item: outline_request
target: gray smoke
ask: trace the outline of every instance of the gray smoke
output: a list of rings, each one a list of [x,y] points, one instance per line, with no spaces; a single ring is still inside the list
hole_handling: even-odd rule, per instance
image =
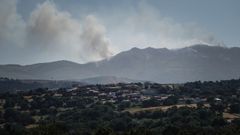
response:
[[[122,20],[117,26],[119,28],[112,33],[113,37],[118,37],[118,41],[111,41],[118,46],[127,45],[133,45],[138,47],[143,48],[150,46],[157,47],[178,48],[187,46],[195,44],[202,44],[215,45],[220,43],[214,36],[213,34],[201,27],[197,24],[193,22],[187,23],[180,23],[174,20],[173,18],[164,16],[154,6],[147,3],[149,1],[145,0],[144,1],[140,1],[136,7],[136,10],[127,14],[126,19]]]
[[[102,59],[106,58],[110,56],[111,52],[109,48],[110,44],[106,39],[104,31],[105,27],[98,23],[96,18],[93,16],[89,16],[84,20],[85,24],[83,26],[79,20],[74,19],[68,12],[59,11],[53,3],[48,1],[40,5],[39,5],[37,9],[33,12],[31,16],[27,26],[28,26],[27,32],[32,46],[35,42],[41,46],[45,46],[48,48],[57,50],[68,56],[70,53],[71,57],[81,56],[82,61],[89,61]]]
[[[83,31],[81,35],[81,38],[83,42],[85,45],[83,46],[84,50],[88,50],[86,51],[91,52],[95,55],[89,55],[98,58],[106,58],[111,56],[112,54],[109,47],[110,47],[110,42],[105,36],[105,28],[97,22],[96,18],[95,17],[90,15],[91,16],[87,16],[83,27]]]
[[[16,3],[18,3],[14,0],[1,0],[0,3],[0,47],[4,45],[14,45],[12,44],[22,45],[24,37],[25,24],[20,15],[17,14]]]
[[[17,0],[0,0],[0,52],[1,62],[20,63],[26,63],[24,64],[39,62],[51,61],[63,59],[84,63],[83,62],[93,61],[107,58],[113,54],[113,51],[118,52],[135,47],[149,47],[147,46],[157,47],[178,48],[200,43],[209,44],[219,44],[219,41],[210,33],[194,23],[177,23],[174,19],[167,17],[161,15],[155,7],[148,4],[147,1],[141,1],[130,12],[120,10],[119,14],[105,14],[106,18],[98,14],[96,14],[104,20],[103,24],[105,23],[111,31],[107,33],[104,27],[95,16],[83,13],[79,13],[82,18],[73,17],[69,12],[60,10],[58,8],[53,1],[47,0],[41,4],[39,4],[29,15],[25,21],[17,11]],[[106,35],[110,36],[111,42],[106,36]],[[115,19],[111,19],[114,15]],[[14,53],[14,57],[10,54]]]
[[[50,60],[65,59],[72,60],[80,62],[84,62],[97,60],[107,58],[112,54],[110,50],[110,43],[105,36],[105,30],[104,26],[98,23],[97,19],[93,16],[89,16],[84,20],[80,20],[73,18],[69,12],[63,11],[59,11],[56,6],[53,2],[47,1],[37,6],[31,14],[28,20],[24,21],[21,17],[17,12],[16,8],[16,4],[17,4],[15,0],[2,0],[0,3],[0,46],[6,44],[7,40],[16,46],[25,44],[23,47],[31,53],[35,52],[35,56],[39,61],[43,57],[47,56]],[[84,25],[81,23],[85,23]],[[14,49],[20,50],[16,48]]]

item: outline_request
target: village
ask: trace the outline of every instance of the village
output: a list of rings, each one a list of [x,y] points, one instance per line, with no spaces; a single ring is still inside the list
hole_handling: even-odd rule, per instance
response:
[[[29,91],[17,91],[11,94],[7,93],[0,95],[0,108],[8,107],[9,104],[15,104],[10,106],[20,110],[35,109],[41,112],[41,109],[52,108],[59,110],[63,110],[70,109],[75,107],[82,106],[83,108],[88,107],[94,104],[111,104],[120,110],[136,108],[143,108],[159,106],[169,106],[176,105],[180,106],[185,105],[192,105],[196,107],[198,103],[206,106],[207,107],[211,106],[209,104],[221,105],[225,102],[224,96],[220,96],[213,94],[198,93],[198,90],[189,92],[185,91],[182,84],[161,84],[155,83],[146,82],[142,83],[120,83],[116,84],[96,85],[74,85],[69,88],[65,88],[49,89],[41,88]],[[233,93],[230,97],[235,98],[239,97],[239,90],[237,93]],[[17,97],[11,96],[11,95],[17,94]],[[38,106],[34,105],[38,103]]]
[[[78,124],[84,123],[93,126],[95,120],[107,119],[108,123],[114,124],[115,122],[111,120],[111,117],[117,120],[122,120],[126,117],[131,117],[131,123],[135,120],[144,122],[144,117],[150,117],[151,119],[160,118],[169,118],[174,119],[175,115],[177,116],[183,112],[180,111],[186,111],[194,117],[195,112],[200,115],[197,117],[210,117],[204,120],[207,121],[222,118],[223,122],[217,120],[217,124],[229,124],[238,122],[240,118],[240,103],[239,105],[240,90],[238,85],[240,80],[230,80],[223,83],[227,86],[222,86],[220,90],[218,86],[223,82],[196,82],[181,84],[161,84],[149,82],[108,84],[84,85],[74,84],[70,87],[64,88],[55,88],[51,89],[47,88],[40,88],[27,91],[20,90],[11,92],[0,93],[0,128],[5,128],[8,124],[22,126],[23,129],[32,129],[37,128],[45,123],[50,123],[55,121],[60,122],[66,122],[70,121],[70,125],[75,123]],[[170,117],[168,116],[169,112],[176,112]],[[181,116],[181,119],[185,119],[186,116]],[[124,115],[124,117],[117,118],[120,115]],[[229,87],[234,86],[233,89]]]

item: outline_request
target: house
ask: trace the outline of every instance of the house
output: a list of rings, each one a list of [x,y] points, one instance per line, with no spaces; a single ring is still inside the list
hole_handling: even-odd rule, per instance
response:
[[[59,93],[56,93],[52,96],[57,97],[62,97],[63,95]]]

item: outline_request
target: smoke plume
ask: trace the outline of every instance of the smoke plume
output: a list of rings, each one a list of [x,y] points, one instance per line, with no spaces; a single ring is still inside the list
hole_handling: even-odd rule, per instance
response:
[[[18,1],[16,0],[0,0],[0,51],[1,63],[19,63],[23,64],[60,60],[64,59],[82,63],[104,59],[113,55],[113,51],[118,52],[129,49],[133,47],[138,47],[142,48],[151,46],[152,47],[157,47],[178,48],[201,43],[213,45],[220,44],[213,34],[202,28],[195,23],[180,23],[169,17],[163,16],[154,6],[147,3],[148,1],[137,1],[134,6],[129,5],[131,10],[121,8],[119,12],[115,11],[109,14],[105,12],[92,14],[79,12],[79,18],[71,12],[61,10],[53,1],[47,0],[44,2],[39,4],[23,18],[17,9]],[[97,18],[101,18],[103,20],[98,20]],[[106,29],[111,30],[107,32]]]
[[[53,60],[64,59],[76,61],[81,62],[93,61],[103,59],[111,56],[110,43],[105,36],[105,29],[103,25],[101,25],[93,15],[85,17],[84,21],[73,18],[69,12],[63,11],[58,10],[56,6],[53,2],[47,1],[37,6],[34,10],[30,15],[29,19],[24,21],[21,17],[17,12],[16,7],[17,2],[14,0],[2,0],[0,3],[0,46],[9,42],[15,45],[17,50],[22,50],[16,47],[20,45],[31,53],[27,54],[33,53],[37,61],[41,61],[42,57],[47,57]]]
[[[125,45],[134,45],[131,47],[137,46],[141,48],[151,46],[159,48],[160,47],[175,48],[179,48],[196,44],[204,44],[215,45],[221,43],[215,38],[213,34],[201,27],[196,23],[192,22],[188,23],[180,23],[176,21],[170,17],[161,15],[161,12],[152,5],[148,4],[147,1],[140,1],[137,6],[135,10],[128,14],[125,19],[119,22],[118,29],[113,32],[114,37],[119,37],[116,41],[112,40],[112,42],[118,46]]]
[[[86,50],[88,51],[86,52],[91,52],[95,55],[89,55],[98,58],[106,58],[112,55],[112,54],[109,47],[110,47],[110,41],[104,36],[105,34],[105,28],[97,22],[96,18],[93,16],[87,16],[83,27],[83,31],[81,35],[81,38],[83,42],[85,45],[83,46],[85,51]]]
[[[0,47],[2,46],[9,45],[13,45],[17,44],[18,45],[22,45],[24,37],[25,24],[23,20],[20,15],[17,14],[17,11],[16,6],[17,2],[14,0],[1,0],[0,3]]]

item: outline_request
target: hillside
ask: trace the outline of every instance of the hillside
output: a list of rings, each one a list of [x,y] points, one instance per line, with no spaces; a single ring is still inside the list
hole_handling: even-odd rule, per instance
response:
[[[23,65],[0,65],[0,76],[4,77],[22,79],[33,79],[56,80],[79,80],[87,78],[92,78],[100,76],[113,76],[121,78],[129,78],[135,80],[148,80],[162,83],[183,82],[201,80],[221,80],[226,79],[239,78],[240,74],[240,62],[238,59],[240,56],[240,48],[235,47],[233,48],[228,48],[217,46],[198,45],[177,49],[170,49],[162,48],[158,49],[154,48],[147,48],[143,49],[135,48],[118,54],[108,59],[100,61],[83,64],[80,64],[68,61],[59,61],[47,63],[43,63],[21,66]]]

